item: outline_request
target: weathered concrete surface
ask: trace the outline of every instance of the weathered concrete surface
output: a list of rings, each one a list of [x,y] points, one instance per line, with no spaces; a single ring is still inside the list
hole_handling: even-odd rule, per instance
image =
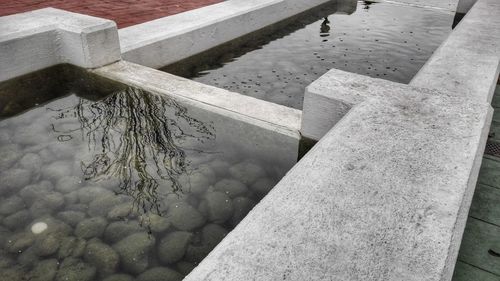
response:
[[[450,280],[465,221],[461,214],[469,205],[483,149],[491,117],[490,106],[485,103],[473,103],[446,94],[438,95],[415,91],[400,91],[396,96],[366,100],[352,109],[282,180],[185,280],[399,280]]]
[[[47,8],[30,12],[2,17],[0,17],[0,81],[2,81],[60,63],[68,63],[87,68],[96,68],[120,60],[120,49],[116,24],[111,21],[84,15],[77,14],[51,8]]]
[[[144,23],[119,30],[120,41],[122,48],[122,55],[125,60],[154,68],[158,68],[205,51],[216,46],[255,31],[331,0],[256,0],[252,1],[242,0],[229,0],[221,3]],[[357,0],[342,0],[344,9],[355,11]]]
[[[458,3],[457,9],[456,11],[457,13],[466,14],[476,2],[478,0],[459,0]]]
[[[270,124],[274,127],[280,128],[299,139],[299,134],[301,115],[301,111],[239,94],[215,87],[196,82],[160,71],[132,63],[122,61],[102,68],[95,69],[95,73],[148,91],[161,93],[194,101],[200,106],[207,106],[212,107],[212,110],[216,110],[234,114],[235,118],[249,118],[257,122]]]
[[[383,2],[394,3],[412,6],[426,8],[431,8],[444,10],[451,11],[456,11],[459,0],[380,0]]]

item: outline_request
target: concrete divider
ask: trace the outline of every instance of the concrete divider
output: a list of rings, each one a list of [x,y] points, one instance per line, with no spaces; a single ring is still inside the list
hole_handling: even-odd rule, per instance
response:
[[[270,25],[327,2],[337,2],[330,0],[262,0],[251,1],[243,0],[230,0],[213,5],[163,18],[118,30],[122,49],[122,55],[125,60],[154,68],[159,68],[197,54]],[[343,4],[343,9],[351,11],[356,9],[357,0],[337,0]]]
[[[25,74],[60,63],[68,63],[87,68],[96,68],[120,60],[120,49],[116,24],[112,21],[69,12],[52,8],[44,8],[36,11],[0,17],[0,82]]]

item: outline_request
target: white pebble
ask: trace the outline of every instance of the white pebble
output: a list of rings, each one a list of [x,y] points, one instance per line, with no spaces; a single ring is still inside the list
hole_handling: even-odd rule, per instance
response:
[[[35,234],[39,234],[45,231],[48,227],[48,225],[44,222],[38,222],[34,224],[33,224],[31,228],[31,231]]]

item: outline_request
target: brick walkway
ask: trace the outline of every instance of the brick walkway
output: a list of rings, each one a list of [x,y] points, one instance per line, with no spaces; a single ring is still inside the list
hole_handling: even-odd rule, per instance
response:
[[[224,1],[222,0],[127,0],[0,0],[0,16],[8,15],[47,7],[51,7],[113,20],[117,23],[118,28],[122,28],[140,23],[190,10]]]

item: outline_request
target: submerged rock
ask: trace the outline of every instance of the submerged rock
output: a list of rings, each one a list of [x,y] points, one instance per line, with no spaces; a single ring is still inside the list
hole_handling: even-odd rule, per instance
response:
[[[34,245],[33,244],[34,252],[39,256],[47,256],[56,253],[59,248],[61,239],[61,234],[57,233],[48,233],[50,234],[37,236]]]
[[[187,262],[183,261],[176,263],[176,268],[178,271],[179,272],[185,276],[189,274],[196,266],[194,263]]]
[[[20,169],[17,168],[5,170],[0,173],[0,179],[2,179],[0,186],[0,195],[3,195],[7,193],[15,190],[19,190],[29,184],[31,180],[31,171],[24,169]]]
[[[29,211],[25,210],[21,210],[21,211],[15,213],[11,215],[4,218],[3,221],[3,225],[7,227],[12,230],[23,228],[26,224],[30,222],[31,218],[31,214]]]
[[[107,225],[107,220],[101,217],[94,217],[92,218],[86,219],[78,223],[76,227],[74,232],[77,237],[82,237],[80,238],[88,239],[101,236],[104,232]]]
[[[81,204],[82,203],[87,204],[93,201],[98,198],[101,198],[105,196],[113,195],[113,192],[104,188],[96,186],[87,186],[78,189],[78,196]]]
[[[84,220],[86,218],[86,214],[84,212],[78,211],[74,211],[70,210],[68,211],[64,211],[60,212],[57,214],[57,218],[71,226],[74,227],[80,222]]]
[[[106,276],[111,274],[115,272],[118,267],[119,263],[119,257],[117,253],[109,246],[105,244],[98,241],[93,241],[88,243],[85,250],[84,259],[87,263],[91,264],[96,267],[101,277],[102,276]]]
[[[25,186],[18,194],[22,197],[26,204],[30,205],[34,203],[37,199],[45,194],[50,193],[54,188],[51,182],[49,181],[42,181],[36,184]]]
[[[230,164],[225,161],[218,159],[216,159],[210,163],[210,165],[217,175],[221,176],[227,174],[230,167]]]
[[[120,261],[123,269],[128,272],[133,274],[137,274],[141,273],[147,269],[149,265],[149,257],[151,249],[155,243],[155,238],[147,233],[141,232],[143,233],[135,233],[123,239],[114,245],[113,247],[120,257]]]
[[[124,274],[114,274],[109,276],[102,280],[105,281],[132,281],[136,280],[130,275]]]
[[[176,231],[168,234],[162,239],[158,247],[158,256],[160,260],[165,264],[172,264],[182,259],[186,251],[188,245],[191,241],[193,234],[189,232],[181,231]]]
[[[156,267],[148,270],[141,274],[137,277],[137,281],[180,281],[185,277],[176,271],[165,267]]]
[[[234,228],[248,213],[256,204],[255,201],[245,197],[236,197],[238,198],[233,199],[233,214],[230,221]]]
[[[42,174],[44,178],[52,181],[55,182],[60,179],[66,176],[69,176],[73,174],[73,171],[71,162],[63,161],[57,161],[50,163],[42,168]]]
[[[59,266],[59,262],[55,259],[47,259],[49,260],[45,260],[38,262],[31,272],[28,275],[28,280],[33,281],[50,281],[54,280],[55,277]]]
[[[20,159],[19,163],[21,167],[25,169],[30,170],[34,173],[39,174],[42,166],[43,162],[41,158],[38,154],[32,153],[27,153]]]
[[[171,205],[170,206],[167,213],[168,220],[169,219],[173,226],[180,230],[189,231],[197,228],[202,226],[205,222],[205,218],[195,208],[188,204],[183,202],[179,202]]]
[[[29,247],[29,248],[23,251],[18,255],[17,259],[17,263],[21,265],[26,268],[30,268],[34,266],[39,263],[40,259],[38,255],[35,252],[33,247]]]
[[[251,187],[252,190],[258,194],[262,196],[264,196],[271,191],[274,186],[276,185],[276,181],[274,181],[266,177],[267,178],[262,178],[256,181]]]
[[[234,178],[239,180],[243,183],[247,185],[253,184],[256,180],[265,176],[265,172],[260,166],[250,162],[243,162],[232,166],[229,170],[229,172]]]
[[[16,195],[15,195],[0,201],[0,214],[3,215],[9,215],[21,210],[25,208],[26,207],[22,198]]]
[[[8,239],[6,242],[5,246],[5,250],[6,250],[11,253],[17,253],[21,252],[29,247],[34,243],[35,239],[35,235],[29,232],[20,232],[14,234],[10,237]]]
[[[247,187],[242,183],[236,180],[230,179],[224,179],[217,182],[214,186],[214,190],[217,191],[222,192],[229,196],[230,198],[234,198],[246,194],[248,191]]]
[[[96,272],[96,268],[84,262],[79,259],[71,258],[66,258],[61,264],[56,276],[56,281],[88,281],[95,280]]]
[[[127,201],[128,197],[121,195],[117,195],[111,194],[113,195],[107,195],[100,197],[96,198],[96,199],[89,203],[88,214],[91,216],[100,216],[105,217],[114,207],[123,203]]]
[[[111,243],[115,243],[121,240],[134,233],[144,231],[144,229],[140,226],[138,222],[134,220],[135,221],[120,221],[114,222],[108,225],[104,233],[104,238],[107,242]]]
[[[113,207],[110,210],[107,214],[107,218],[113,220],[126,218],[130,216],[131,217],[135,217],[137,213],[136,207],[134,207],[132,202],[126,202]]]
[[[57,256],[59,259],[63,259],[69,257],[77,258],[82,256],[84,254],[86,246],[86,242],[84,239],[71,236],[66,237],[62,238],[61,242]]]
[[[65,176],[58,180],[56,185],[55,188],[60,192],[64,193],[68,193],[76,190],[81,187],[82,183],[82,181],[79,177],[73,176]]]
[[[3,269],[0,275],[0,280],[3,281],[25,281],[26,279],[24,278],[26,273],[25,273],[24,269],[20,266],[14,266],[14,267]]]
[[[31,204],[30,209],[31,214],[35,217],[48,214],[51,214],[63,206],[65,201],[64,197],[61,193],[53,191],[47,192],[41,192],[36,200]]]
[[[9,145],[2,145],[0,149],[0,171],[4,171],[8,169],[20,158],[22,154],[20,151],[20,146],[15,144],[11,144]]]
[[[142,225],[146,227],[152,231],[157,233],[162,232],[168,229],[171,225],[170,221],[166,217],[162,216],[152,213],[142,215],[139,219],[141,224]]]
[[[232,201],[225,193],[219,192],[210,192],[204,195],[206,196],[200,206],[201,209],[206,208],[209,220],[216,223],[223,223],[231,217],[233,212]]]

